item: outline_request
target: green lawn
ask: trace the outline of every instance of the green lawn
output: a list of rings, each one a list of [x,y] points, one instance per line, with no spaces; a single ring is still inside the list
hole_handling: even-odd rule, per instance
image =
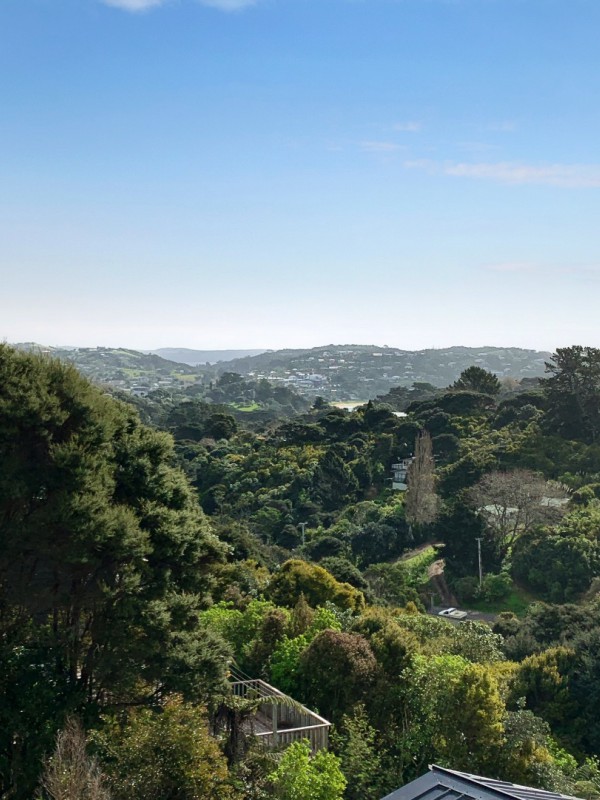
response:
[[[496,602],[487,602],[483,600],[473,600],[466,604],[470,609],[495,614],[508,611],[512,612],[518,616],[523,616],[531,603],[535,602],[536,598],[520,587],[513,585],[512,591],[504,600]]]
[[[429,579],[428,574],[429,567],[438,557],[438,551],[432,546],[430,546],[413,556],[407,559],[401,558],[400,561],[407,572],[409,584],[413,586],[421,586],[427,584]]]

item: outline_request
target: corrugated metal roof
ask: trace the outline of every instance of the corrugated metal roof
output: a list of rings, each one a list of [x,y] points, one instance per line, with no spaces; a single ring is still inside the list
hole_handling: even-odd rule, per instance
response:
[[[513,800],[578,800],[555,792],[523,786],[505,781],[484,777],[431,765],[428,773],[386,796],[383,800],[505,800],[509,797]]]

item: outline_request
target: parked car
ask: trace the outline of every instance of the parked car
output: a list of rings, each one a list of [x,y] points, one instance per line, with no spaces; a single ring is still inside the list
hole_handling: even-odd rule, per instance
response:
[[[439,616],[449,617],[453,619],[461,620],[467,617],[468,612],[460,610],[453,607],[440,610],[438,613]]]

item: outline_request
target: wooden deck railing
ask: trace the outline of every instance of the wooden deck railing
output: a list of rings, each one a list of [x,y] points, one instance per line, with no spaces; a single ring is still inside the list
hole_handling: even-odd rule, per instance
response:
[[[314,752],[328,747],[329,728],[331,723],[290,698],[280,691],[259,679],[233,681],[231,685],[233,694],[240,697],[252,697],[263,699],[259,707],[256,722],[260,719],[262,723],[254,725],[253,733],[266,746],[270,748],[289,745],[293,742],[306,739]]]

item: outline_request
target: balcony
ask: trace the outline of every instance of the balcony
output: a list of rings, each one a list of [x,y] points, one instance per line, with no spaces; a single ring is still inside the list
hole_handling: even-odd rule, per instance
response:
[[[313,753],[328,747],[330,722],[311,711],[267,683],[259,679],[247,679],[245,680],[234,680],[231,685],[234,696],[249,699],[258,699],[262,700],[255,713],[245,722],[246,732],[252,734],[266,747],[270,749],[285,747],[294,742],[304,740],[308,741]]]

